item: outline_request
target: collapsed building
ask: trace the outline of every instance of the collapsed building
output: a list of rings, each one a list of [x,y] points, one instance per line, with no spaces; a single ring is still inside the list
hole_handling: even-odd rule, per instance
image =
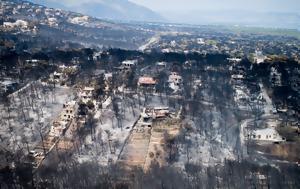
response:
[[[143,125],[150,126],[151,128],[152,122],[153,120],[161,118],[166,118],[170,113],[169,107],[146,107],[148,108],[144,108],[141,114],[142,121]]]
[[[122,62],[121,69],[126,69],[124,70],[129,69],[130,69],[137,65],[138,61],[136,60],[126,60]]]
[[[67,81],[70,75],[75,74],[76,74],[78,70],[78,66],[74,65],[76,66],[68,66],[62,65],[58,67],[57,71],[54,72],[54,73],[50,75],[50,77],[49,81],[51,82],[63,84]]]
[[[145,77],[140,77],[138,81],[138,87],[141,89],[155,90],[156,83],[157,83],[155,79],[152,77],[147,77],[143,76]]]
[[[68,124],[75,118],[77,106],[76,108],[76,101],[71,101],[69,102],[64,104],[63,106],[63,110],[56,121],[54,121],[49,133],[50,136],[57,137],[61,136],[66,129],[68,128]]]
[[[181,89],[182,83],[183,81],[182,76],[181,76],[176,72],[171,72],[170,76],[169,74],[169,78],[168,83],[169,81],[169,87],[175,92],[180,91]]]
[[[79,98],[83,103],[87,103],[87,102],[92,100],[93,98],[93,94],[95,90],[95,88],[93,87],[85,87],[81,89],[80,88],[79,95],[78,93]]]

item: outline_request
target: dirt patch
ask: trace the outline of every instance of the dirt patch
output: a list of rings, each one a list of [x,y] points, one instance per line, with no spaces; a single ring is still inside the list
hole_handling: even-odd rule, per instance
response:
[[[280,135],[284,137],[287,141],[298,142],[300,143],[300,130],[298,128],[289,126],[285,126],[283,127],[278,127],[277,130]]]
[[[161,166],[166,165],[166,142],[165,138],[166,132],[170,136],[174,136],[178,134],[180,126],[179,121],[163,120],[153,122],[152,127],[142,126],[138,122],[131,134],[118,162],[123,164],[126,168],[127,167],[137,166],[143,168],[147,171],[153,161],[157,162]]]
[[[279,159],[294,162],[300,162],[300,156],[299,158],[300,151],[300,147],[298,142],[294,142],[292,143],[274,144],[268,144],[260,145],[256,145],[257,149],[262,152],[273,156]]]
[[[133,131],[129,138],[128,142],[125,147],[119,160],[119,162],[124,164],[128,166],[136,166],[143,167],[148,149],[151,133],[150,128],[144,127],[146,128],[142,128],[138,126]]]
[[[144,170],[148,170],[153,162],[155,162],[162,166],[166,164],[167,155],[166,151],[167,147],[166,142],[166,135],[169,137],[174,137],[179,134],[180,122],[177,120],[166,120],[162,121],[158,121],[153,124],[153,128],[151,132],[151,136],[147,155],[144,167]]]

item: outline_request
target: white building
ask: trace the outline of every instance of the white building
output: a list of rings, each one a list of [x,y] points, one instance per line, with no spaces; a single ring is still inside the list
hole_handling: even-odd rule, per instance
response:
[[[54,71],[56,72],[53,73],[52,80],[52,81],[56,83],[60,83],[60,82],[64,81],[65,77],[66,76],[62,73]]]
[[[202,86],[202,80],[200,79],[195,79],[194,82],[193,90],[194,89],[196,90]]]
[[[235,74],[231,76],[232,79],[237,80],[243,80],[244,79],[244,75],[240,74]]]
[[[60,65],[59,67],[59,71],[62,72],[74,71],[74,72],[78,70],[78,66],[76,65],[72,66]]]
[[[1,81],[0,84],[0,89],[5,92],[12,91],[13,91],[17,88],[18,84],[17,82],[10,80],[4,80],[6,81]]]
[[[91,100],[92,100],[94,91],[95,91],[95,88],[93,87],[84,87],[84,88],[80,90],[79,94],[79,98],[85,103],[86,103]]]
[[[100,60],[102,52],[101,51],[99,52],[95,52],[93,55],[93,60],[96,61]]]
[[[58,26],[57,19],[53,17],[49,18],[48,17],[48,22],[49,26]]]
[[[70,101],[70,102],[63,104],[63,109],[59,116],[57,120],[53,122],[53,124],[50,129],[49,135],[54,137],[58,137],[62,135],[63,133],[63,132],[75,117],[77,109],[76,108],[76,101]]]
[[[17,28],[28,29],[28,22],[23,20],[18,20],[15,22],[4,22],[3,25],[4,27],[9,28]]]
[[[250,134],[248,134],[248,137],[253,140],[260,141],[264,141],[277,142],[281,142],[285,141],[285,139],[279,135],[279,133],[273,128],[264,128],[266,129],[261,129],[255,130]]]
[[[57,70],[58,71],[55,71],[52,75],[51,73],[50,80],[51,82],[60,83],[66,82],[69,76],[70,75],[76,73],[78,70],[78,66],[74,65],[76,66],[70,66],[60,65]]]
[[[68,21],[69,22],[73,24],[77,24],[81,25],[88,24],[89,18],[88,16],[83,16],[79,17],[69,18]]]
[[[263,63],[266,59],[267,57],[263,55],[264,54],[260,51],[255,51],[254,62],[258,64]]]
[[[232,63],[238,63],[242,61],[242,59],[240,58],[227,58],[228,61]]]
[[[204,39],[202,38],[197,38],[197,44],[204,45],[205,43]]]
[[[104,76],[105,80],[107,81],[111,79],[112,79],[113,75],[111,72],[109,73],[105,73]]]
[[[147,126],[151,126],[153,121],[153,120],[161,118],[165,118],[166,117],[170,114],[169,107],[147,107],[146,109],[145,107],[141,113],[141,119],[140,123]]]
[[[75,108],[76,104],[76,101],[71,101],[69,102],[64,104],[63,106],[64,108],[62,112],[61,113],[60,117],[61,121],[68,122],[72,120],[75,116],[76,106]]]
[[[167,63],[165,62],[157,62],[156,65],[160,67],[166,67]]]
[[[176,72],[172,72],[169,76],[169,81],[168,79],[169,85],[169,87],[175,91],[175,92],[179,90],[180,90],[180,88],[182,84],[182,77]]]
[[[270,80],[272,84],[276,86],[280,86],[282,85],[282,81],[281,80],[282,74],[277,71],[279,70],[275,69],[277,68],[271,67]]]
[[[126,69],[130,69],[136,65],[137,65],[138,61],[136,60],[125,60],[127,61],[123,61],[122,64],[122,68]]]

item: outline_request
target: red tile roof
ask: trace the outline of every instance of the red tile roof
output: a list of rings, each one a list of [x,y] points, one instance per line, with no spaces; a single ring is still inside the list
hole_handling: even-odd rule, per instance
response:
[[[155,79],[151,77],[140,77],[138,81],[139,84],[150,85],[155,85],[156,83]]]

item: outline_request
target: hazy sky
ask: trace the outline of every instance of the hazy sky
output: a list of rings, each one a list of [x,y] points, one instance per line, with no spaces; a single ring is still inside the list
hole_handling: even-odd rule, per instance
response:
[[[30,0],[39,3],[45,4],[53,2],[59,3],[67,7],[74,5],[79,5],[91,2],[110,2],[130,1],[149,8],[158,13],[168,22],[186,23],[197,24],[239,24],[255,26],[273,27],[296,28],[300,30],[300,0]],[[130,11],[125,8],[122,12]]]
[[[300,0],[129,0],[141,5],[143,5],[156,11],[173,11],[177,10],[181,11],[198,10],[219,10],[226,9],[228,10],[233,9],[254,10],[264,12],[300,12]]]
[[[142,5],[151,9],[158,12],[163,11],[178,11],[183,12],[181,11],[198,10],[234,10],[238,9],[254,11],[254,10],[262,12],[296,12],[300,13],[300,0],[128,0],[141,5]],[[104,0],[44,0],[51,2],[59,2],[65,5],[79,4],[93,1],[98,2]],[[115,1],[113,0],[105,0],[108,1]],[[35,1],[38,2],[38,0]]]

